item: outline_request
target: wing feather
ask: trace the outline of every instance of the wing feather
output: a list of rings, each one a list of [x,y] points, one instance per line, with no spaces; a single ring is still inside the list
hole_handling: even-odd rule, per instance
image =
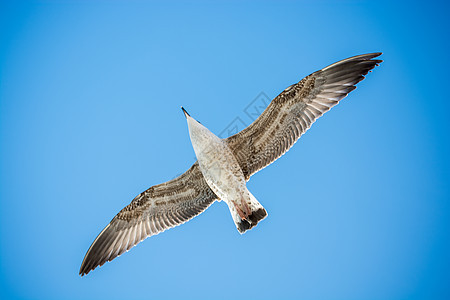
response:
[[[274,99],[262,114],[249,126],[240,132],[226,139],[228,144],[235,155],[247,180],[255,173],[273,162],[289,150],[302,134],[306,132],[315,121],[334,106],[356,88],[356,84],[365,78],[367,73],[382,61],[373,59],[382,53],[372,53],[352,57],[335,63],[304,78],[300,82],[289,87]]]
[[[112,260],[130,249],[146,238],[186,222],[202,212],[218,198],[207,184],[202,175],[197,162],[190,169],[180,176],[170,181],[150,188],[136,197],[130,204],[120,211],[95,239],[86,254],[80,269],[80,275],[88,274],[92,270],[108,261]]]

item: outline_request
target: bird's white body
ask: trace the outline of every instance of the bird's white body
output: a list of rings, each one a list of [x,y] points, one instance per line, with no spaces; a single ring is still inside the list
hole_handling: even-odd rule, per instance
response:
[[[205,127],[186,113],[187,120],[191,142],[198,160],[200,169],[208,185],[220,199],[226,202],[238,229],[242,219],[252,223],[251,216],[253,211],[264,210],[264,218],[267,214],[261,205],[247,189],[244,175],[234,155],[226,142],[215,135]]]

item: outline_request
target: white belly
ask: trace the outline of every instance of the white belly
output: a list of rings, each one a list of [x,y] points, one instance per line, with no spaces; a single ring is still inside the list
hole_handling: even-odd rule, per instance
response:
[[[222,141],[219,142],[212,147],[208,147],[206,151],[201,152],[197,157],[199,162],[200,169],[208,184],[220,199],[227,201],[227,199],[239,199],[243,194],[244,196],[246,190],[245,179],[236,159],[226,144]]]
[[[192,119],[189,125],[191,141],[199,163],[200,169],[207,183],[217,196],[228,203],[228,199],[235,200],[242,198],[246,193],[246,182],[242,171],[236,159],[226,143],[212,133],[205,127]]]
[[[186,114],[191,141],[198,160],[200,169],[208,185],[219,198],[227,203],[234,221],[238,230],[241,234],[252,228],[267,216],[267,212],[251,193],[247,190],[246,183],[243,173],[234,155],[226,143],[212,133],[205,127]]]

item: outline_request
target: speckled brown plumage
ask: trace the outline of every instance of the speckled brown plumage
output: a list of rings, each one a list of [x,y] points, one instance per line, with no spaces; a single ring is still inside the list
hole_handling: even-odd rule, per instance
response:
[[[373,53],[352,57],[335,63],[302,79],[299,83],[290,86],[274,99],[262,114],[248,127],[225,140],[237,160],[246,180],[256,172],[270,164],[286,152],[311,125],[316,120],[350,93],[370,70],[382,61],[374,59],[382,53]],[[204,178],[197,162],[182,175],[170,181],[152,187],[140,194],[127,206],[120,211],[97,237],[88,250],[80,268],[80,274],[84,275],[120,255],[144,239],[185,222],[202,212],[218,198],[208,185]],[[266,216],[265,210],[256,210],[249,218],[252,223],[245,219],[239,226],[242,233],[256,225],[258,221]]]
[[[240,132],[226,139],[237,159],[247,180],[255,173],[270,164],[289,150],[302,134],[308,130],[314,121],[354,90],[357,83],[364,79],[365,75],[382,61],[373,59],[382,53],[372,53],[353,57],[331,65],[304,78],[300,82],[289,87],[276,97],[259,117],[249,126]]]
[[[98,236],[94,241],[86,254],[79,272],[83,275],[124,253],[146,238],[186,222],[203,211],[213,203],[217,198],[205,181],[196,162],[190,169],[180,176],[170,181],[152,187],[135,197],[132,202],[118,213]]]

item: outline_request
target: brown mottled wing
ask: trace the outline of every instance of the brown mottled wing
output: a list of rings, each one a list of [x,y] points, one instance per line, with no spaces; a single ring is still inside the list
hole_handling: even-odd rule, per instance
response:
[[[146,238],[181,224],[189,220],[202,212],[218,198],[209,187],[204,179],[197,162],[190,169],[180,176],[170,181],[152,187],[140,194],[127,206],[120,211],[95,239],[86,254],[80,269],[80,275],[88,274],[92,270],[108,261],[112,260],[131,248]]]
[[[247,180],[255,173],[270,164],[289,150],[303,133],[307,131],[313,122],[355,89],[355,85],[362,80],[367,73],[382,61],[374,59],[382,53],[373,53],[353,57],[340,61],[310,75],[304,78],[300,82],[289,87],[274,99],[262,114],[249,126],[240,132],[226,139],[228,144],[234,153],[242,169]]]

